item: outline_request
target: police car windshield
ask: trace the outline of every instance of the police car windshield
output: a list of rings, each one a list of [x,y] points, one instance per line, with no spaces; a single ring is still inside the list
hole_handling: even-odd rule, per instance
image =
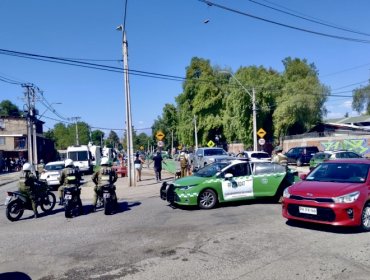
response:
[[[217,172],[219,172],[224,168],[230,164],[231,163],[225,162],[216,162],[211,164],[210,164],[198,170],[194,175],[200,177],[210,177],[214,176]]]

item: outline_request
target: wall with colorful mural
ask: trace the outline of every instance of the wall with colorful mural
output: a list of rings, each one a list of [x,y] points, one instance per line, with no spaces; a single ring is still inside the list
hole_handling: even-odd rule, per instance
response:
[[[324,141],[320,142],[320,143],[324,150],[332,151],[337,150],[346,150],[355,152],[359,154],[364,155],[370,152],[370,147],[368,146],[367,139],[345,139],[341,140],[336,140],[328,141],[324,142]]]
[[[348,135],[349,136],[331,137],[307,138],[303,139],[299,139],[285,140],[283,143],[283,148],[284,152],[288,151],[290,148],[300,146],[317,146],[320,151],[329,150],[331,151],[336,150],[347,150],[355,152],[364,156],[370,158],[370,135],[364,135],[358,138],[354,138],[354,136]]]

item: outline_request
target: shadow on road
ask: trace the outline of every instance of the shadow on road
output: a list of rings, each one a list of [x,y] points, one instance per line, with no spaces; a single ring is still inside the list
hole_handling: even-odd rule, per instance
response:
[[[297,221],[290,220],[285,223],[289,226],[294,227],[311,230],[341,234],[356,234],[363,233],[359,227],[344,227],[327,225],[311,223],[307,222]]]
[[[4,273],[0,273],[0,280],[33,280],[27,274],[20,272],[8,272]]]

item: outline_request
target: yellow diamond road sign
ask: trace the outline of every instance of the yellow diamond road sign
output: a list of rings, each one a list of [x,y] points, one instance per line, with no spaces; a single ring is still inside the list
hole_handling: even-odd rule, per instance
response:
[[[257,131],[257,135],[261,138],[262,138],[266,135],[266,131],[262,128],[261,128]]]
[[[165,136],[165,135],[162,131],[158,131],[156,134],[156,136],[157,140],[161,141]]]
[[[211,139],[207,144],[208,147],[214,147],[215,145],[215,144]]]

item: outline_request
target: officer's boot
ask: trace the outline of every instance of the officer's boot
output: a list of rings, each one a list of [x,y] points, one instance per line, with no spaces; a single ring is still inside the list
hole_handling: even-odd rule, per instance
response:
[[[59,205],[63,205],[63,198],[60,198],[59,201]]]
[[[34,217],[35,219],[39,217],[38,211],[36,209],[34,212]]]

